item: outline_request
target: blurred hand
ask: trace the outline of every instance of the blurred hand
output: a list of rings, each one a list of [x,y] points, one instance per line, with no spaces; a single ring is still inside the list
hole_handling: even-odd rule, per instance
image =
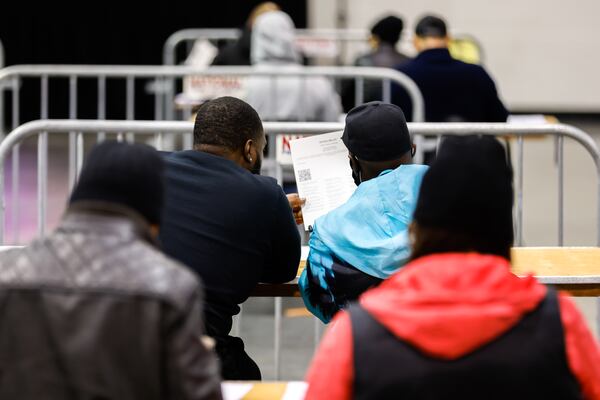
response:
[[[303,222],[302,205],[303,207],[307,199],[301,199],[297,193],[287,194],[288,201],[292,210],[296,224],[301,225],[304,221]]]

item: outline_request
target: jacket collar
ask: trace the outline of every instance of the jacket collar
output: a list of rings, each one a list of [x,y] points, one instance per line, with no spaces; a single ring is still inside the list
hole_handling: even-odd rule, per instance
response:
[[[100,201],[79,201],[69,205],[57,230],[58,231],[66,231],[75,230],[81,232],[92,232],[102,234],[116,235],[124,239],[140,239],[158,247],[158,242],[153,236],[150,229],[150,224],[136,211],[128,207],[112,203]]]
[[[431,49],[423,51],[416,56],[416,60],[430,62],[449,62],[453,60],[448,49],[449,48],[434,48],[436,49]]]

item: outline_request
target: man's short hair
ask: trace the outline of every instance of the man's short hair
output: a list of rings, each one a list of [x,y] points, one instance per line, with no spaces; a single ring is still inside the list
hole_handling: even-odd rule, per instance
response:
[[[400,38],[401,33],[403,29],[403,23],[402,19],[393,15],[390,15],[378,21],[371,29],[371,33],[379,38],[383,42],[395,45]]]
[[[432,15],[427,15],[420,19],[416,27],[415,32],[417,36],[422,37],[430,37],[443,38],[447,36],[447,29],[446,24],[443,19]]]
[[[232,97],[221,97],[202,104],[198,109],[195,120],[194,131],[194,145],[212,145],[221,146],[231,150],[236,150],[242,148],[248,139],[258,139],[263,133],[262,123],[258,114],[250,105],[239,99]]]

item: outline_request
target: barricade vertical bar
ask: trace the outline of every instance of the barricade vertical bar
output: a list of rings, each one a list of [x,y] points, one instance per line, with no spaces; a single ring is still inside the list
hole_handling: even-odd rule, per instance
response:
[[[517,150],[518,165],[517,176],[518,174],[517,187],[517,225],[516,240],[517,246],[523,246],[523,203],[523,140],[523,136],[519,134],[518,139],[518,152]]]
[[[562,135],[557,136],[557,144],[558,172],[558,246],[560,247],[564,246],[564,164],[564,160],[563,145],[564,139]]]
[[[47,189],[48,153],[48,136],[47,132],[41,132],[38,136],[38,144],[37,165],[38,169],[37,174],[37,192],[38,214],[38,236],[40,237],[44,236],[46,228]],[[48,76],[44,74],[41,78],[41,119],[48,119]]]
[[[281,165],[277,160],[277,135],[269,135],[267,138],[269,144],[269,148],[268,152],[269,156],[273,163],[272,170],[272,174],[276,179],[279,185],[283,186],[283,170]],[[277,115],[278,93],[278,86],[277,77],[273,76],[270,76],[269,79],[270,84],[271,98],[274,103],[274,107],[272,107],[273,112]],[[301,97],[302,101],[303,99],[302,95]]]
[[[185,150],[189,150],[193,148],[193,134],[191,133],[184,133],[183,136],[183,149]],[[191,107],[185,107],[183,113],[184,120],[190,120],[191,118]]]
[[[302,122],[306,122],[308,118],[307,113],[307,104],[308,99],[306,87],[307,87],[307,77],[302,75],[301,80],[302,82],[300,95],[302,107],[301,117],[300,121]]]
[[[78,180],[79,175],[81,171],[83,165],[84,155],[84,137],[83,135],[80,131],[77,135],[77,169],[76,180]]]
[[[282,318],[282,297],[275,297],[275,301],[274,336],[274,368],[275,380],[279,380],[280,375],[281,345]]]
[[[164,88],[165,79],[157,76],[155,82],[156,87],[155,88],[154,101],[155,105],[154,120],[163,120],[164,102],[164,97],[162,92]],[[155,135],[155,146],[158,150],[162,150],[163,144],[163,133],[158,131]]]
[[[165,82],[163,78],[157,76],[155,80],[156,88],[154,96],[154,105],[155,109],[154,114],[154,120],[163,120],[163,109],[164,105],[163,104],[164,100],[163,96],[161,92],[164,87],[164,82]]]
[[[20,218],[19,191],[19,178],[20,156],[20,144],[18,144],[13,148],[12,155],[12,218],[13,240],[13,244],[18,244],[20,237],[20,228],[19,223]],[[12,124],[13,130],[19,126],[20,112],[20,94],[19,90],[20,86],[20,80],[16,77],[12,82]]]
[[[233,324],[232,329],[231,331],[233,336],[239,337],[240,335],[241,328],[241,324],[243,312],[243,304],[239,305],[240,310],[238,314],[233,316]]]
[[[385,78],[387,79],[383,79],[382,83],[383,85],[383,102],[390,103],[391,103],[391,83],[390,79]]]
[[[364,78],[360,77],[356,77],[354,80],[355,84],[355,107],[363,103],[364,101]]]
[[[174,106],[175,88],[176,82],[175,78],[168,78],[167,81],[165,93],[165,99],[164,103],[165,107],[165,114],[166,120],[174,120]]]
[[[69,161],[68,166],[68,186],[70,191],[73,188],[75,180],[76,168],[76,157],[75,153],[76,141],[76,132],[69,132],[68,157]],[[69,119],[77,119],[77,77],[73,75],[69,79]]]
[[[5,167],[4,169],[5,160],[0,161],[0,245],[4,245],[5,223],[6,200],[5,195]]]
[[[98,119],[102,120],[106,119],[106,76],[98,76],[98,101],[97,108]],[[97,137],[97,142],[101,142],[105,140],[105,132],[98,132]]]
[[[129,75],[126,79],[126,120],[134,120],[135,96],[135,83],[134,76]],[[135,141],[133,133],[126,133],[127,142],[132,143]]]

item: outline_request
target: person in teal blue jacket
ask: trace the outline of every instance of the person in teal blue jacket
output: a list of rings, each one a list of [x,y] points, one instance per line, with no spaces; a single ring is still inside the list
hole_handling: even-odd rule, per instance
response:
[[[416,203],[422,178],[427,170],[427,166],[411,164],[416,147],[412,142],[402,110],[394,105],[377,101],[364,104],[353,109],[348,113],[342,139],[349,152],[350,165],[357,188],[348,201],[315,221],[309,243],[310,249],[306,267],[299,280],[300,291],[307,308],[323,322],[328,323],[336,312],[369,288],[374,286],[394,273],[408,260],[410,251],[408,229]]]

